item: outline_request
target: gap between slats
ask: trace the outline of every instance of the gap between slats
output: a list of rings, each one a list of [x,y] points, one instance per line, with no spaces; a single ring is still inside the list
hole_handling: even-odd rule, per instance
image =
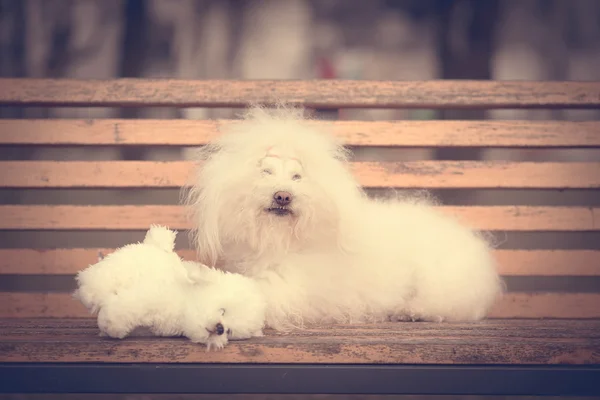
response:
[[[568,189],[593,189],[600,188],[600,163],[507,162],[503,161],[414,161],[412,162],[358,162],[352,163],[353,172],[360,184],[367,188],[409,188],[413,189],[458,188],[489,189],[494,188]],[[149,161],[104,161],[100,162],[78,161],[0,161],[0,187],[9,188],[177,188],[189,184],[194,171],[194,163],[185,161],[157,162]]]
[[[494,255],[498,263],[498,270],[501,275],[508,276],[600,276],[600,251],[588,250],[495,250]],[[74,274],[91,264],[95,263],[101,258],[111,253],[116,249],[108,248],[78,248],[74,249],[0,249],[0,274],[41,275],[65,275]],[[176,251],[181,257],[187,260],[196,260],[195,251],[191,249],[184,249]]]
[[[496,305],[488,316],[491,318],[600,318],[600,294],[529,293],[507,293]],[[37,318],[41,317],[60,318],[81,318],[92,317],[83,305],[76,300],[68,293],[0,293],[0,318]]]
[[[78,206],[62,205],[58,206],[36,205],[29,206],[15,205],[2,205],[0,209],[0,230],[147,230],[151,224],[161,224],[176,230],[190,229],[190,224],[186,217],[186,209],[182,206],[156,206],[152,205],[136,206]],[[453,216],[463,223],[474,229],[492,231],[584,231],[589,232],[600,231],[600,208],[584,207],[495,206],[439,206],[435,209]]]
[[[139,79],[87,80],[77,79],[26,79],[2,78],[0,82],[0,105],[27,106],[74,106],[93,107],[148,106],[185,107],[243,107],[251,103],[270,103],[283,102],[318,108],[470,108],[474,109],[529,108],[596,108],[600,106],[600,82],[456,80],[404,81],[332,80],[307,80],[303,81],[287,80],[211,80]]]
[[[600,121],[575,122],[571,121],[445,121],[311,121],[315,127],[328,129],[347,146],[443,147],[600,147]],[[81,120],[57,119],[39,120],[0,120],[0,145],[82,145],[127,146],[131,145],[190,146],[200,146],[215,138],[220,130],[235,122],[234,120],[137,120],[103,119]]]

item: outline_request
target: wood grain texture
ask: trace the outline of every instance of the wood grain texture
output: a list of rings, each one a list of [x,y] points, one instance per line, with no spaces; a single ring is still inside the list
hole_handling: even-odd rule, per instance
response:
[[[498,261],[499,274],[506,276],[600,276],[600,251],[588,250],[495,250],[494,255]],[[89,265],[97,262],[99,258],[111,253],[116,249],[110,248],[79,248],[75,249],[0,249],[0,274],[33,275],[67,275],[74,274]],[[195,251],[190,249],[184,249],[176,251],[185,260],[196,260]]]
[[[353,333],[360,334],[368,334],[375,331],[382,337],[391,336],[397,336],[400,330],[407,332],[412,336],[425,337],[453,337],[465,333],[478,337],[491,337],[496,338],[513,336],[512,329],[523,329],[523,338],[565,339],[573,336],[573,330],[577,331],[583,337],[600,339],[600,319],[497,319],[484,319],[478,322],[458,323],[398,322],[335,324],[324,326],[311,326],[295,330],[289,333],[297,337],[312,337],[316,335],[346,336]],[[0,322],[0,337],[27,336],[34,335],[38,337],[55,337],[67,334],[72,335],[87,334],[88,332],[97,333],[98,329],[94,318],[2,318]],[[269,336],[276,335],[285,337],[288,333],[278,332],[266,328],[265,333]],[[146,337],[150,336],[148,332],[136,332],[136,337]],[[541,329],[545,327],[552,328],[547,330]],[[444,326],[450,329],[439,329]]]
[[[482,161],[415,161],[411,162],[352,162],[352,170],[359,183],[365,188],[408,188],[412,189],[461,188],[492,189],[497,188],[568,189],[589,189],[600,188],[600,163],[575,163]],[[147,161],[102,161],[98,162],[78,161],[0,161],[0,187],[11,188],[178,188],[189,185],[194,169],[194,163],[185,161],[155,162]]]
[[[183,338],[132,337],[120,340],[99,337],[95,322],[91,320],[0,320],[0,358],[5,362],[94,362],[139,363],[161,362],[176,363],[284,363],[387,364],[595,364],[600,363],[600,322],[596,320],[583,321],[571,320],[488,320],[471,324],[393,323],[366,325],[341,325],[279,333],[268,330],[264,337],[232,342],[222,351],[207,353],[203,346],[193,344]]]
[[[115,251],[115,248],[77,248],[75,249],[0,249],[0,274],[44,275],[67,275],[74,274],[91,264],[98,262],[98,260]],[[186,260],[196,260],[195,251],[190,249],[177,250],[177,253]]]
[[[328,129],[347,146],[446,147],[600,147],[600,121],[575,122],[571,121],[364,121],[315,121],[310,123],[320,129]],[[44,120],[0,120],[0,144],[17,145],[81,145],[126,146],[132,145],[191,146],[202,146],[219,135],[218,130],[236,122],[232,120],[201,121],[193,120],[134,120],[110,119],[72,120],[68,119]]]
[[[496,305],[490,313],[490,318],[600,318],[600,294],[544,293],[508,293]],[[36,293],[2,292],[0,296],[0,318],[80,318],[91,317],[86,309],[68,293]]]
[[[186,217],[184,208],[180,206],[145,205],[141,206],[79,206],[61,205],[57,206],[43,205],[1,205],[0,210],[0,229],[9,230],[147,230],[151,224],[161,224],[177,230],[189,229],[190,225]],[[441,206],[436,209],[453,216],[463,223],[475,229],[486,230],[529,231],[600,231],[600,208],[572,207],[504,206]]]
[[[596,108],[600,106],[600,82],[554,82],[446,80],[416,81],[311,80],[307,81],[274,80],[210,80],[134,79],[96,80],[57,79],[10,79],[0,79],[0,105],[37,106],[75,106],[94,107],[133,106],[210,107],[242,107],[252,102],[269,103],[280,101],[312,107],[325,108],[381,107],[394,108],[549,108],[555,107],[578,108]]]
[[[498,262],[499,266],[499,271],[502,275],[509,276],[596,276],[600,275],[600,251],[586,250],[495,250],[494,255]]]

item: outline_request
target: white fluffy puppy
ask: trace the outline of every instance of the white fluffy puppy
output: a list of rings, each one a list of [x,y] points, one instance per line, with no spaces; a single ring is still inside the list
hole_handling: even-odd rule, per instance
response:
[[[373,200],[367,197],[351,173],[347,159],[348,153],[332,136],[304,119],[302,110],[283,107],[271,110],[254,107],[249,110],[242,121],[224,127],[222,135],[200,150],[199,157],[201,163],[185,196],[194,226],[194,237],[201,262],[256,277],[268,299],[267,324],[278,330],[310,323],[377,321],[389,319],[417,319],[435,321],[474,321],[484,317],[503,290],[489,246],[482,236],[423,202],[411,199]]]
[[[266,305],[265,298],[256,284],[251,279],[238,274],[227,273],[198,264],[182,261],[174,251],[175,232],[163,227],[152,226],[147,233],[143,242],[124,246],[97,263],[77,273],[78,288],[74,294],[92,313],[98,315],[98,324],[101,334],[116,338],[123,338],[139,327],[148,327],[156,336],[186,336],[193,342],[206,344],[209,351],[211,347],[222,349],[230,339],[239,339],[262,335]]]

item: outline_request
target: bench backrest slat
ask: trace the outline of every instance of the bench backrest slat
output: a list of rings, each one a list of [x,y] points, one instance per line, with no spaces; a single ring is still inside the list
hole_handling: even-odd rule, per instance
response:
[[[597,306],[600,302],[600,294],[594,293],[508,293],[503,300],[496,305],[488,316],[492,318],[579,318],[583,319],[600,318],[600,310]],[[0,318],[89,318],[89,312],[80,304],[73,300],[72,295],[65,293],[0,293]]]
[[[0,205],[0,230],[145,230],[153,223],[166,225],[174,229],[186,230],[190,228],[183,206],[171,205],[109,205],[105,206],[57,205]],[[561,231],[568,232],[577,231],[596,232],[600,231],[600,208],[574,207],[511,206],[437,206],[441,211],[457,218],[474,229],[496,231]]]
[[[333,122],[315,121],[314,126],[330,126],[334,134],[348,146],[369,147],[373,146],[392,147],[484,147],[488,148],[537,147],[552,148],[556,147],[587,148],[600,147],[600,121],[431,121],[337,121]],[[230,120],[172,120],[72,119],[0,120],[0,145],[93,146],[200,146],[218,135],[218,128],[234,122]]]
[[[600,276],[600,251],[596,250],[505,250],[499,249],[493,252],[499,263],[499,271],[502,275],[519,276]],[[73,248],[69,249],[0,249],[0,274],[31,275],[71,275],[77,273],[85,265],[92,264],[115,250],[114,248]],[[193,260],[196,254],[190,249],[180,249],[176,252],[185,259]]]
[[[269,103],[279,101],[320,108],[450,108],[492,109],[499,108],[600,108],[600,82],[553,82],[442,80],[436,81],[375,81],[341,80],[278,81],[264,80],[245,81],[221,80],[194,81],[165,79],[119,79],[115,80],[35,79],[0,79],[0,105],[112,107],[131,106],[204,107],[243,107],[252,102]]]
[[[413,161],[411,162],[353,162],[352,170],[362,186],[366,188],[425,188],[429,189],[444,188],[489,189],[494,188],[564,189],[600,189],[600,162],[559,162],[449,161]],[[189,184],[189,177],[195,167],[192,162],[180,161],[163,162],[145,161],[0,161],[0,170],[4,171],[0,178],[0,186],[8,188],[178,188]]]

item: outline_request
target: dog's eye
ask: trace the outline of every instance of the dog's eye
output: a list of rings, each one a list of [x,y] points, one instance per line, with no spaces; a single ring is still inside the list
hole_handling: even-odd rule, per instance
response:
[[[273,173],[271,169],[263,169],[262,172],[263,174],[268,175],[272,175]]]
[[[292,176],[292,180],[297,181],[301,179],[303,177],[299,174],[295,174]]]

